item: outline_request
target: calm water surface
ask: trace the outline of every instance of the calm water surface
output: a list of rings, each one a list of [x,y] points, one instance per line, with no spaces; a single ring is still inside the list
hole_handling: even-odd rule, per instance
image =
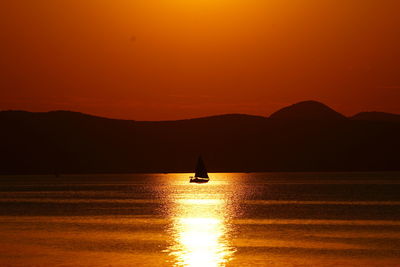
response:
[[[211,183],[199,185],[188,183],[189,174],[109,175],[66,176],[58,178],[47,176],[0,176],[0,266],[258,266],[400,266],[400,173],[290,173],[226,174],[211,174]]]

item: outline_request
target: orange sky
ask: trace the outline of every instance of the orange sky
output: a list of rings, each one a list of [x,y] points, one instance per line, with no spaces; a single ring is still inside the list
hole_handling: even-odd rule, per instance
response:
[[[376,110],[400,113],[400,1],[395,0],[185,0],[13,0],[0,2],[0,89],[0,109],[18,109],[41,111],[64,109],[111,117],[145,120],[177,119],[224,113],[242,113],[266,115],[285,105],[304,100],[319,100],[348,115],[361,111]]]

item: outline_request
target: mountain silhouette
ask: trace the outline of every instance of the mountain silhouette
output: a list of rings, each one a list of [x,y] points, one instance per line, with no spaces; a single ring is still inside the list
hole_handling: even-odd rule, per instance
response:
[[[337,120],[343,120],[347,118],[339,113],[322,103],[315,101],[303,101],[279,110],[271,115],[270,118],[276,119],[287,120],[315,120],[319,121],[326,120],[324,121]]]
[[[387,171],[400,170],[400,158],[397,153],[400,149],[400,124],[379,117],[381,121],[347,118],[320,103],[307,101],[283,109],[268,117],[235,114],[231,114],[176,121],[144,121],[120,120],[98,117],[75,112],[63,111],[36,113],[21,111],[0,111],[0,152],[0,174],[108,173],[151,172],[193,172],[193,163],[201,153],[210,171],[238,172],[267,171]]]
[[[374,121],[379,122],[377,121],[385,122],[389,122],[400,123],[400,115],[396,114],[387,113],[383,112],[361,112],[351,117],[352,120],[359,120],[370,121]]]

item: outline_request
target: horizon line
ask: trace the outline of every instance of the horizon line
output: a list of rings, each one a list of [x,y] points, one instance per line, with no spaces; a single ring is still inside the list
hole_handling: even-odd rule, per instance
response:
[[[67,112],[80,114],[89,116],[94,117],[106,119],[127,121],[146,122],[163,122],[182,121],[209,118],[224,116],[229,116],[234,115],[254,117],[269,119],[274,113],[286,108],[302,103],[307,102],[313,102],[321,104],[342,115],[347,118],[351,118],[359,114],[364,113],[380,113],[394,115],[400,115],[400,114],[382,111],[372,110],[365,111],[361,111],[357,112],[352,115],[348,116],[343,114],[344,113],[339,112],[327,105],[322,102],[313,100],[305,100],[307,101],[302,101],[287,105],[282,107],[277,110],[272,112],[269,116],[265,115],[260,115],[244,113],[222,113],[210,115],[201,115],[194,117],[183,118],[175,119],[148,120],[142,120],[130,119],[114,117],[110,117],[106,115],[99,115],[92,113],[87,113],[80,111],[63,109],[59,109],[42,111],[34,111],[18,109],[8,109],[0,110],[0,112],[16,112],[39,113],[43,113],[41,114],[56,112]]]

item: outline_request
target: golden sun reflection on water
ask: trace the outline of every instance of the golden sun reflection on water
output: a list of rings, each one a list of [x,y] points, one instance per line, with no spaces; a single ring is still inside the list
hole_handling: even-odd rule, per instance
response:
[[[188,266],[192,267],[209,266],[224,266],[232,257],[234,253],[234,249],[229,245],[229,225],[226,220],[226,202],[221,199],[210,199],[208,194],[187,194],[185,198],[174,201],[174,214],[172,230],[174,242],[168,249],[170,255],[174,257],[175,266]]]

